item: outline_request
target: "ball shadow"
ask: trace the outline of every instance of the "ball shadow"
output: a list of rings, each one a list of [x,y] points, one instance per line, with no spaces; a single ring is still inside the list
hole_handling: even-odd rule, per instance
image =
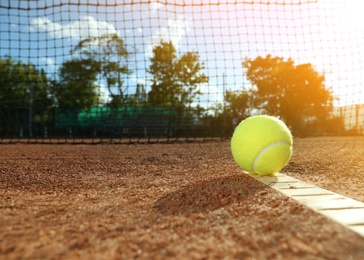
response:
[[[191,185],[165,195],[156,201],[153,206],[153,212],[168,215],[177,215],[203,213],[215,210],[226,206],[233,203],[250,203],[249,200],[258,194],[262,194],[267,188],[267,186],[246,174],[240,174],[242,175],[231,176],[206,180],[201,180]]]

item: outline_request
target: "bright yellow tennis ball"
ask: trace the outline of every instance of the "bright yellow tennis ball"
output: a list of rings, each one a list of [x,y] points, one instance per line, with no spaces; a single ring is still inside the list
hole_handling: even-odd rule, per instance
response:
[[[240,123],[235,130],[231,140],[231,148],[233,157],[236,163],[242,168],[250,173],[261,175],[268,175],[273,174],[281,170],[288,162],[291,156],[292,152],[293,139],[290,131],[284,122],[275,117],[263,115],[248,117]]]

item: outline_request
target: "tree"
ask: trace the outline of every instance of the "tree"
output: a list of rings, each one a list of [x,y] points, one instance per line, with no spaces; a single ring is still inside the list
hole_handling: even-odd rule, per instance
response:
[[[180,58],[177,57],[175,48],[171,42],[167,43],[162,41],[158,46],[154,47],[153,52],[153,56],[151,59],[151,64],[148,71],[153,77],[151,90],[148,94],[149,101],[152,105],[182,108],[186,107],[192,103],[195,97],[201,94],[199,90],[199,85],[208,82],[208,77],[200,71],[204,68],[204,64],[199,62],[199,57],[197,53],[192,52],[188,52]]]
[[[59,70],[59,80],[54,82],[53,83],[53,91],[58,107],[63,108],[89,108],[98,104],[99,98],[96,82],[97,72],[99,69],[99,64],[91,59],[75,59],[69,60],[64,62]]]
[[[0,108],[2,115],[2,124],[11,122],[24,125],[28,122],[32,123],[34,117],[36,122],[43,123],[48,119],[50,109],[52,105],[52,101],[50,95],[49,81],[44,70],[39,70],[31,63],[26,64],[20,61],[14,61],[10,56],[6,56],[0,59]]]
[[[199,57],[197,53],[188,52],[182,56],[176,63],[175,68],[175,72],[179,83],[182,89],[180,95],[178,102],[182,104],[188,104],[188,105],[192,103],[195,97],[201,94],[198,87],[202,84],[208,82],[208,78],[205,74],[201,73],[201,70],[204,69],[204,64],[199,62]]]
[[[112,100],[109,105],[114,107],[118,107],[124,104],[126,100],[123,77],[123,75],[127,75],[131,73],[126,62],[129,55],[123,40],[116,34],[106,34],[96,37],[90,37],[79,42],[79,43],[72,51],[73,54],[79,54],[80,58],[86,60],[91,60],[96,64],[95,69],[97,69],[95,72],[100,75],[108,90]]]
[[[269,114],[281,117],[291,127],[293,132],[297,134],[304,134],[306,124],[316,121],[320,121],[329,118],[332,110],[333,96],[331,91],[325,87],[324,83],[325,79],[324,76],[315,71],[311,64],[305,64],[295,65],[292,59],[285,60],[280,57],[273,57],[269,54],[265,58],[259,57],[253,60],[247,58],[242,64],[247,71],[247,78],[253,83],[254,87],[251,91],[253,99],[253,106],[258,109],[264,111]]]
[[[17,62],[8,56],[0,59],[0,100],[2,108],[14,107],[21,108],[28,108],[29,104],[30,96],[33,95],[33,99],[40,104],[44,104],[45,100],[40,99],[48,97],[48,80],[44,71],[45,70],[38,71],[31,63],[25,64],[21,62]]]
[[[135,94],[129,96],[127,100],[128,104],[128,105],[137,106],[145,106],[147,102],[147,95],[145,87],[143,84],[137,84],[135,92]]]
[[[225,113],[231,120],[236,118],[239,122],[240,121],[248,117],[249,115],[249,111],[250,107],[249,104],[250,100],[250,96],[249,92],[245,91],[235,91],[235,92],[227,90],[225,94],[225,102],[226,104],[225,109]]]

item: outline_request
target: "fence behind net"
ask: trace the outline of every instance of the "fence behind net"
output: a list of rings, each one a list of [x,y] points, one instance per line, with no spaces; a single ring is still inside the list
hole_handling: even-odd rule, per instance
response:
[[[364,96],[361,88],[364,81],[364,21],[358,1],[347,0],[321,1],[298,0],[224,1],[131,1],[107,0],[103,1],[61,0],[19,1],[1,1],[0,9],[0,142],[80,142],[188,141],[230,137],[237,123],[249,116],[262,113],[274,115],[284,120],[296,136],[324,135],[363,134]]]

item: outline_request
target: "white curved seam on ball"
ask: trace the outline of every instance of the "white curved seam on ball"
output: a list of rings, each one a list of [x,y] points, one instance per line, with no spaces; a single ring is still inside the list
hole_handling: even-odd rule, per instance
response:
[[[260,158],[265,152],[274,147],[281,145],[286,145],[290,146],[290,143],[284,141],[281,141],[273,143],[262,149],[256,157],[253,162],[252,167],[253,172],[255,172],[256,168],[255,170],[256,165]]]

